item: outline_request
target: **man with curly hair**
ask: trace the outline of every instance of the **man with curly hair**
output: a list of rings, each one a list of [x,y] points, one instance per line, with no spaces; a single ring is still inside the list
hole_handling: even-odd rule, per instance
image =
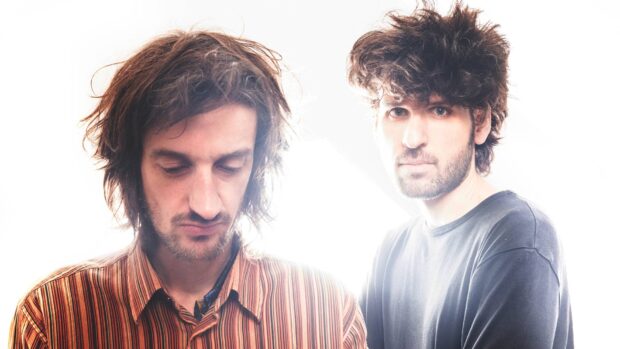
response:
[[[95,109],[85,120],[88,124],[86,136],[94,141],[97,157],[103,165],[105,193],[110,209],[121,212],[137,233],[136,241],[125,251],[113,256],[62,269],[39,283],[18,306],[12,326],[10,344],[13,348],[366,348],[363,318],[354,297],[329,277],[312,270],[248,252],[241,230],[268,217],[267,180],[280,166],[281,152],[287,146],[285,133],[289,109],[280,86],[279,55],[258,43],[214,32],[194,31],[172,33],[150,42],[120,67]]]
[[[420,200],[423,214],[387,236],[376,256],[361,303],[368,330],[369,348],[573,348],[571,312],[563,259],[554,229],[546,215],[512,192],[496,190],[484,177],[489,171],[501,126],[507,115],[507,67],[509,44],[499,33],[496,25],[477,23],[478,12],[456,3],[448,15],[442,16],[429,6],[418,9],[410,16],[391,14],[389,27],[367,33],[358,39],[350,53],[349,81],[366,92],[376,112],[375,128],[388,165],[404,195]]]

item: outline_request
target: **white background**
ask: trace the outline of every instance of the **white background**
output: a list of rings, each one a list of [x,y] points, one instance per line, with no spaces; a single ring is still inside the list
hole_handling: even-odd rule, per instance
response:
[[[275,204],[279,218],[265,229],[263,243],[270,252],[332,272],[357,294],[364,280],[366,267],[382,234],[416,212],[416,207],[399,196],[385,175],[374,144],[369,110],[347,85],[345,68],[348,50],[360,35],[380,24],[387,10],[412,11],[414,1],[169,1],[2,1],[0,3],[0,312],[0,343],[6,343],[9,324],[19,298],[38,280],[60,266],[119,249],[132,239],[131,232],[119,230],[103,202],[101,174],[81,144],[83,128],[78,121],[94,107],[89,81],[94,72],[102,66],[125,59],[149,39],[173,29],[214,29],[254,39],[282,53],[287,68],[286,87],[299,128]],[[616,17],[620,7],[611,1],[470,1],[469,5],[483,9],[482,19],[501,24],[501,31],[511,43],[509,117],[505,125],[503,142],[497,149],[490,180],[501,188],[511,188],[543,209],[554,222],[564,246],[572,301],[576,344],[583,349],[617,347],[620,324],[620,261],[618,229],[619,166],[618,53],[620,26]],[[108,67],[94,77],[95,93],[101,93],[114,70]],[[447,9],[450,2],[438,2],[439,9]]]

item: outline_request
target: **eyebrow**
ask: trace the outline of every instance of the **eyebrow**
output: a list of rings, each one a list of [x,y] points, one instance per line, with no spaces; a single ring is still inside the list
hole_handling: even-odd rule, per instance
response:
[[[430,99],[426,102],[422,102],[413,100],[414,105],[419,105],[419,107],[425,107],[446,106],[451,107],[454,105],[449,103],[446,99],[442,97]],[[389,101],[382,99],[379,103],[378,107],[382,106],[390,108],[400,106],[406,103],[408,99]]]
[[[441,97],[434,99],[428,99],[430,100],[426,103],[428,106],[432,106],[443,105],[451,106],[454,104],[450,104],[445,98]]]
[[[391,107],[403,104],[405,102],[405,98],[400,99],[394,98],[390,96],[384,96],[376,101],[378,105],[383,105]]]
[[[250,155],[252,154],[252,150],[247,148],[245,149],[241,149],[230,153],[224,154],[219,157],[217,161],[220,162],[224,162],[230,160],[246,158]]]
[[[174,151],[167,149],[157,149],[152,151],[149,157],[156,159],[161,158],[169,158],[186,162],[191,162],[190,158],[186,154],[179,152]],[[223,154],[218,157],[217,161],[224,161],[241,158],[244,158],[252,154],[252,150],[248,148],[244,148],[228,153]]]
[[[154,159],[163,158],[170,158],[183,161],[185,162],[189,162],[189,157],[182,153],[166,149],[157,149],[153,151],[152,151],[149,157]]]

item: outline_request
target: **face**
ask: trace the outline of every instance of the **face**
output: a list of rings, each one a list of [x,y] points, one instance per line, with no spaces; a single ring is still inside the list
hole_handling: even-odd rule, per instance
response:
[[[168,253],[185,260],[212,260],[221,254],[229,245],[233,235],[231,227],[242,205],[252,168],[257,119],[255,110],[239,104],[228,104],[217,109],[196,115],[166,129],[149,131],[145,138],[141,169],[144,193],[153,230],[152,235],[156,242],[157,252]]]
[[[452,191],[461,184],[470,172],[474,170],[474,146],[482,137],[473,125],[469,109],[459,106],[448,105],[443,99],[436,95],[432,95],[427,104],[410,99],[398,100],[392,97],[384,97],[380,103],[377,118],[377,129],[383,155],[393,172],[401,190],[406,196],[428,200],[432,200]]]

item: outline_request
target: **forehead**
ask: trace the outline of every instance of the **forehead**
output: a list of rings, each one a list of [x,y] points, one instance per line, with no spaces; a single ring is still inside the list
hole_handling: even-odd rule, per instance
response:
[[[257,120],[256,111],[249,107],[238,104],[228,104],[207,112],[200,113],[178,122],[169,127],[160,129],[156,128],[147,132],[144,143],[144,153],[164,149],[182,153],[194,157],[216,156],[222,153],[232,152],[242,148],[253,149],[255,141]]]

